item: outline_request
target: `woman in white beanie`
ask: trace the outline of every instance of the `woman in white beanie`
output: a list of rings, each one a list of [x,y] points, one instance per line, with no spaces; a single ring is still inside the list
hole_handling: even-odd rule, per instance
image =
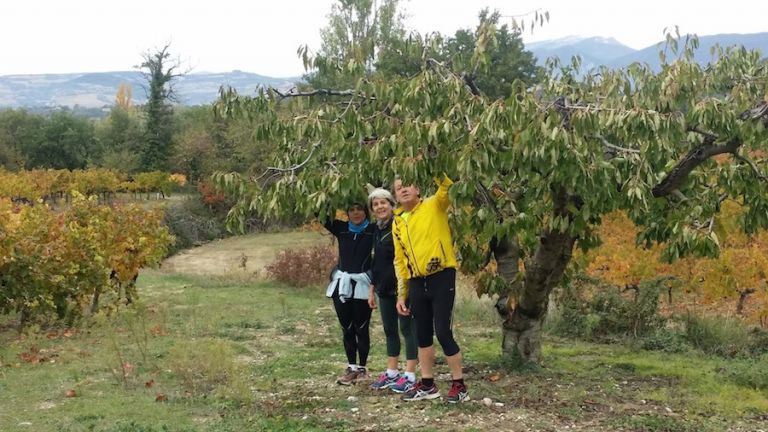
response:
[[[367,205],[376,219],[376,228],[374,232],[374,249],[371,283],[369,290],[368,303],[372,310],[377,306],[376,298],[378,297],[378,305],[386,338],[387,360],[387,368],[370,387],[374,389],[381,390],[388,388],[398,393],[407,392],[416,382],[415,372],[418,354],[415,332],[413,328],[412,317],[399,315],[396,310],[397,296],[397,282],[394,265],[394,245],[391,233],[395,201],[391,193],[385,189],[379,188],[370,192]],[[406,362],[405,373],[401,376],[398,367],[401,345],[398,327],[405,340]]]

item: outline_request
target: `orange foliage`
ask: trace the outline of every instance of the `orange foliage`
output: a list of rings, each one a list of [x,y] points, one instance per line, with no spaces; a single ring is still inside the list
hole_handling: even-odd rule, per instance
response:
[[[159,263],[173,239],[163,221],[162,211],[147,210],[137,206],[101,206],[94,197],[88,198],[73,192],[73,199],[69,206],[57,212],[44,204],[19,206],[18,212],[5,200],[0,200],[0,272],[3,276],[3,289],[0,293],[0,313],[22,312],[28,316],[49,314],[65,303],[75,309],[88,303],[93,296],[111,286],[114,280],[122,284],[132,281],[142,267]]]
[[[178,173],[174,173],[169,176],[168,180],[171,182],[176,184],[181,187],[185,186],[187,183],[187,177],[183,174]]]
[[[728,315],[735,315],[741,294],[754,289],[743,304],[742,316],[765,325],[768,321],[768,233],[764,232],[751,236],[742,233],[738,227],[738,218],[741,211],[737,203],[725,202],[721,216],[716,220],[716,230],[722,247],[720,257],[715,259],[684,258],[672,264],[660,262],[662,247],[657,245],[649,249],[635,248],[635,237],[638,231],[623,213],[614,213],[606,216],[599,231],[604,244],[580,257],[587,274],[619,286],[634,285],[641,281],[663,276],[674,276],[678,282],[668,282],[670,289],[675,291],[673,303],[664,305],[670,313],[693,308]]]
[[[182,186],[186,183],[186,177],[181,174],[170,175],[162,172],[140,173],[135,175],[135,179],[128,180],[124,174],[113,170],[98,168],[83,170],[35,170],[16,172],[8,172],[0,171],[0,197],[10,198],[15,201],[32,203],[41,200],[53,201],[66,195],[71,198],[73,190],[85,195],[100,194],[112,194],[118,192],[159,192],[168,193],[172,183]]]
[[[132,88],[130,84],[125,83],[121,83],[116,94],[115,105],[120,107],[126,110],[131,110],[133,105],[132,98]]]
[[[224,192],[212,184],[204,181],[198,183],[197,189],[201,193],[203,202],[209,205],[222,204],[225,200],[225,196]]]

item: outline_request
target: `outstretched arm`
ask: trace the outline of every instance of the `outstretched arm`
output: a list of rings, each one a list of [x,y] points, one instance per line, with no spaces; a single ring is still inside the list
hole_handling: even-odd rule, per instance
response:
[[[438,178],[433,179],[438,186],[438,189],[434,196],[437,204],[442,210],[447,210],[450,205],[450,203],[448,195],[448,191],[453,182],[447,175],[444,175],[442,179]]]

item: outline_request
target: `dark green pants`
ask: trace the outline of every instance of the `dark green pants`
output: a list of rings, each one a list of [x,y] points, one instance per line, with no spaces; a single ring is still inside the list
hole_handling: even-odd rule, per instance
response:
[[[397,296],[378,296],[379,309],[386,339],[386,349],[388,357],[399,357],[401,348],[400,336],[398,333],[398,327],[405,341],[406,360],[416,360],[418,357],[418,351],[417,347],[415,325],[411,316],[402,316],[397,313],[396,306]]]

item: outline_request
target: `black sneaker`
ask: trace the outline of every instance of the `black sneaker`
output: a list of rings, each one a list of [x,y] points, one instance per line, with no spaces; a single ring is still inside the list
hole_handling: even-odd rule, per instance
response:
[[[431,400],[437,398],[441,395],[440,394],[437,388],[434,384],[430,387],[426,388],[420,380],[409,390],[402,395],[401,399],[404,401]]]
[[[407,376],[402,375],[395,384],[389,387],[393,392],[400,394],[406,393],[414,387],[416,383],[412,381],[408,380]]]

